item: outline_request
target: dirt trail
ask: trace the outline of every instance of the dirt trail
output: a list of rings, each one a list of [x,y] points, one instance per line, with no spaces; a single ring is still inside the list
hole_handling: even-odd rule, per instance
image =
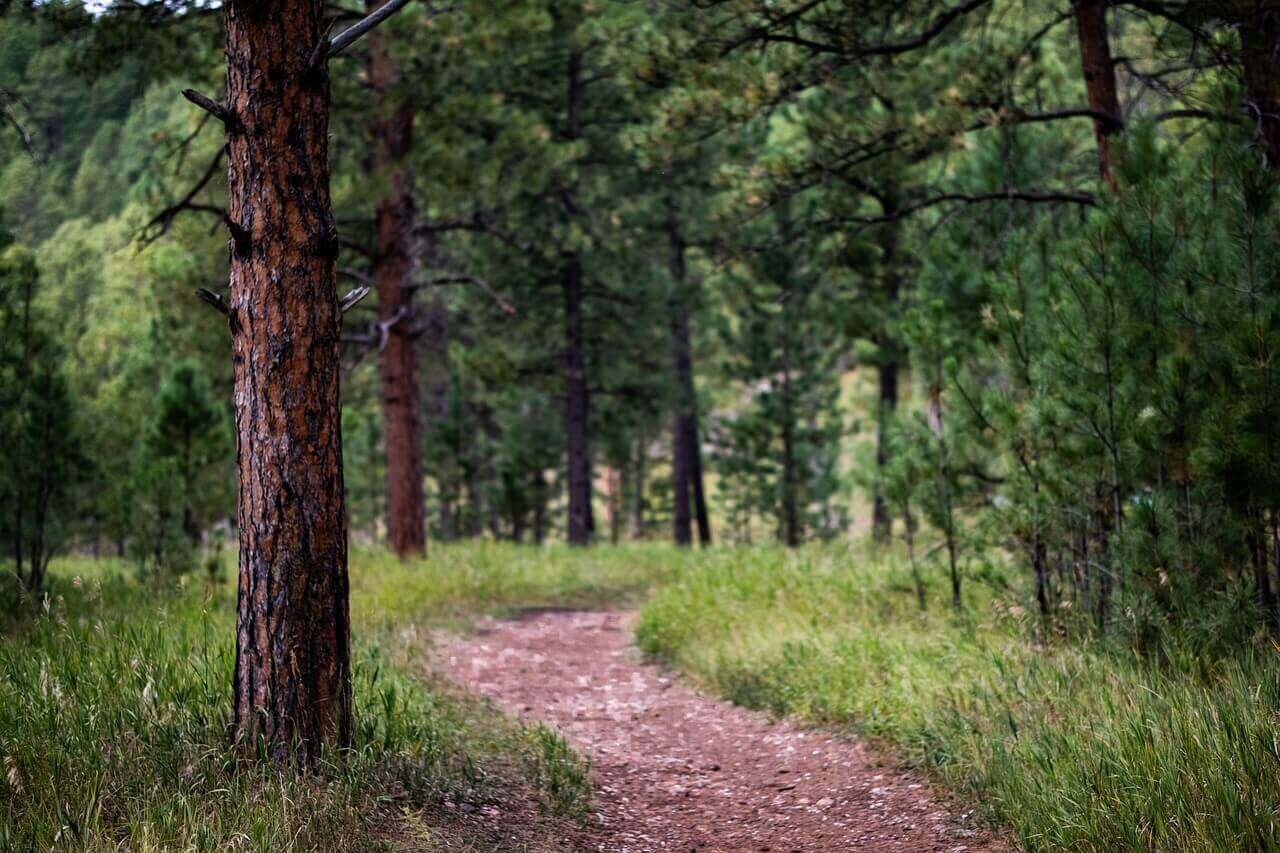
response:
[[[640,658],[631,644],[631,614],[616,612],[538,612],[514,621],[491,623],[469,638],[444,646],[442,662],[450,676],[492,699],[510,713],[551,722],[591,760],[598,787],[599,835],[587,849],[624,853],[647,851],[755,851],[821,853],[840,851],[969,851],[998,849],[986,835],[966,830],[922,782],[883,763],[867,745],[801,729],[701,695]]]

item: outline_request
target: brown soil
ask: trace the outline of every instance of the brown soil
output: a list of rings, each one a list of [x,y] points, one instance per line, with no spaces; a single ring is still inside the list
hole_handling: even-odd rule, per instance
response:
[[[628,853],[644,851],[770,851],[774,853],[846,851],[967,851],[1000,849],[988,835],[970,829],[920,780],[882,761],[867,744],[808,730],[700,695],[656,666],[643,662],[631,644],[631,614],[616,612],[543,612],[512,621],[491,623],[469,638],[444,644],[441,663],[450,676],[491,699],[508,712],[554,724],[590,760],[597,785],[598,826],[584,849]]]

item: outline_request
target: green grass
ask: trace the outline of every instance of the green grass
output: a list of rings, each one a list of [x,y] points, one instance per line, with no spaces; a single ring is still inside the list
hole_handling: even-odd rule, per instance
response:
[[[562,822],[581,820],[590,810],[586,765],[557,734],[541,726],[519,726],[478,701],[430,679],[421,660],[428,629],[479,612],[543,605],[562,600],[597,601],[636,590],[646,581],[615,564],[596,572],[591,561],[500,546],[438,548],[429,561],[404,563],[370,553],[352,559],[355,654],[356,745],[348,754],[331,754],[316,774],[280,776],[251,762],[238,761],[227,745],[235,602],[229,582],[209,585],[199,575],[159,590],[122,562],[70,559],[54,564],[48,599],[17,608],[12,584],[0,590],[8,618],[0,644],[0,849],[365,849],[369,848],[555,850]],[[468,817],[496,805],[512,820],[525,820],[519,840],[488,838]]]
[[[478,615],[508,615],[529,608],[644,603],[639,630],[642,645],[736,702],[867,735],[976,803],[1031,850],[1280,850],[1280,648],[1261,636],[1230,655],[1199,655],[1175,636],[1148,658],[1102,642],[1036,643],[1032,625],[998,567],[967,584],[967,616],[950,614],[939,577],[929,613],[918,612],[900,555],[840,547],[685,550],[656,546],[580,550],[474,544],[434,548],[429,559],[402,562],[380,553],[358,552],[352,558],[352,608],[356,646],[357,749],[331,758],[317,775],[284,777],[235,759],[226,746],[233,615],[229,582],[211,588],[194,575],[182,586],[156,590],[121,563],[74,560],[57,564],[49,602],[6,624],[0,642],[0,849],[363,849],[409,845],[422,849],[557,850],[563,830],[589,813],[590,786],[584,761],[548,728],[520,726],[427,675],[423,659],[436,628],[462,629]],[[488,836],[468,817],[493,807],[523,815],[528,828],[517,842]]]
[[[641,544],[619,547],[571,548],[567,546],[524,547],[503,543],[480,542],[454,545],[432,545],[427,559],[403,561],[383,552],[358,552],[352,556],[352,613],[357,628],[396,627],[424,621],[436,626],[466,627],[476,615],[508,616],[525,609],[545,607],[585,609],[639,604],[653,589],[675,580],[701,561],[700,553],[665,545]]]
[[[878,555],[868,549],[829,547],[790,553],[773,549],[711,553],[702,568],[661,591],[641,612],[640,644],[739,703],[867,734],[989,810],[992,821],[1012,827],[1028,850],[1205,850],[1280,849],[1280,649],[1262,639],[1229,658],[1196,656],[1171,639],[1156,664],[1101,643],[1044,646],[1031,641],[1030,616],[989,587],[970,582],[967,618],[949,614],[939,582],[930,612],[919,613],[900,557]]]

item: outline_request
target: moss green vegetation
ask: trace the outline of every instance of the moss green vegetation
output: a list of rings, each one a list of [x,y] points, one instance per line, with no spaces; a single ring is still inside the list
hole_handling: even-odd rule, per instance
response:
[[[583,761],[551,730],[514,725],[478,701],[433,682],[418,659],[425,633],[406,629],[408,618],[460,617],[479,608],[536,606],[560,600],[589,602],[634,588],[639,581],[615,558],[607,568],[552,552],[538,559],[532,551],[479,545],[438,551],[426,565],[359,555],[352,561],[357,725],[355,749],[332,757],[313,775],[283,777],[234,756],[227,743],[235,593],[225,581],[210,583],[195,576],[164,590],[138,578],[132,565],[113,561],[63,560],[53,565],[51,594],[40,603],[7,601],[3,612],[29,614],[5,625],[0,648],[0,849],[366,849],[410,843],[418,850],[450,838],[447,849],[509,849],[468,824],[469,817],[497,803],[511,819],[526,811],[520,849],[555,850],[559,826],[587,814],[590,790]],[[11,600],[16,592],[8,582],[2,592]]]
[[[717,552],[700,569],[661,591],[644,609],[638,630],[641,644],[739,703],[869,735],[967,797],[986,805],[993,821],[1013,827],[1027,849],[1130,850],[1280,849],[1280,649],[1262,637],[1230,657],[1192,654],[1184,639],[1169,637],[1159,650],[1143,655],[1102,643],[1038,644],[1030,616],[993,591],[1001,579],[994,571],[986,584],[969,583],[968,617],[953,617],[933,589],[935,607],[919,613],[903,561],[865,549],[811,548],[792,554],[776,549]]]

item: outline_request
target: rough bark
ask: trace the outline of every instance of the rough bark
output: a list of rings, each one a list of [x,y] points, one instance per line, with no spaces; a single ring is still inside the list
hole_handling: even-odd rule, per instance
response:
[[[1088,103],[1091,109],[1111,116],[1110,120],[1095,118],[1094,125],[1098,151],[1100,177],[1114,190],[1116,183],[1110,138],[1123,127],[1113,60],[1107,28],[1107,0],[1073,0],[1073,12],[1076,20],[1082,67]]]
[[[230,283],[236,432],[238,440],[240,542],[236,656],[233,684],[233,735],[242,748],[262,747],[277,764],[310,763],[327,744],[350,744],[352,723],[349,647],[347,546],[339,414],[339,310],[333,270],[338,244],[329,194],[328,151],[329,85],[326,70],[309,68],[312,50],[323,34],[323,3],[313,0],[277,4],[235,0],[225,5],[228,105],[238,124],[229,141],[229,221],[232,232]]]
[[[378,300],[379,319],[389,330],[379,356],[380,395],[385,427],[387,511],[386,518],[388,541],[392,550],[402,557],[423,553],[426,543],[421,446],[420,399],[414,327],[412,244],[415,208],[412,187],[412,174],[406,162],[412,143],[414,112],[408,107],[394,102],[400,71],[379,30],[368,35],[368,79],[378,113],[373,125],[372,177],[381,190],[375,213],[377,244],[372,266]],[[370,12],[383,5],[384,0],[369,0]]]

